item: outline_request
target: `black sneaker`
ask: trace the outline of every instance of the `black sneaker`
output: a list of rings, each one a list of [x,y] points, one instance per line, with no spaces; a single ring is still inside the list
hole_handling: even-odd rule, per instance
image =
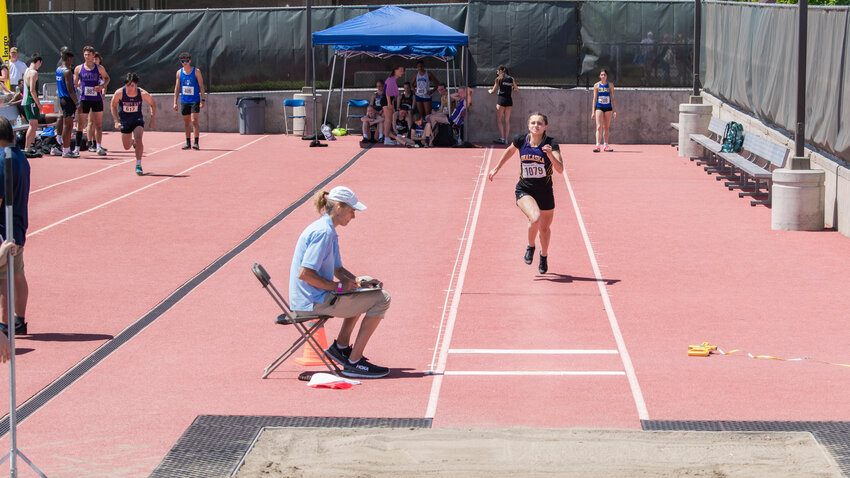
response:
[[[527,246],[527,248],[524,256],[524,260],[526,264],[532,264],[533,260],[533,255],[535,250],[535,246]]]
[[[340,365],[344,367],[348,364],[348,358],[350,355],[352,348],[349,346],[341,349],[337,346],[337,342],[335,339],[334,342],[324,351],[327,356]]]
[[[27,335],[27,323],[24,318],[15,316],[15,335]]]
[[[544,274],[547,273],[548,269],[548,256],[543,256],[542,253],[539,257],[539,267],[538,269],[540,274]]]
[[[347,377],[360,378],[380,378],[386,376],[389,372],[389,368],[377,366],[368,362],[364,357],[353,364],[348,362],[347,359],[341,374]]]

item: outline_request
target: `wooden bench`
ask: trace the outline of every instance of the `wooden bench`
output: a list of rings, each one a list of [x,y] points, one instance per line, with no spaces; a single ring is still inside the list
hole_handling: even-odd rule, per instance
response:
[[[739,189],[752,189],[739,192],[739,197],[752,196],[751,206],[762,204],[771,205],[771,192],[772,170],[783,167],[789,152],[788,148],[777,144],[753,134],[745,134],[741,153],[720,152],[716,155],[728,165],[731,172],[718,179],[726,178],[732,180],[724,183],[730,190]]]

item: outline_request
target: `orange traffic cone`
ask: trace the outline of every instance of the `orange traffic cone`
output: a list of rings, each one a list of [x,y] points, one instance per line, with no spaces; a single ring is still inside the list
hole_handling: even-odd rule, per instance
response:
[[[303,350],[302,357],[298,358],[295,358],[295,362],[304,366],[320,366],[324,365],[322,359],[318,356],[313,348],[309,344],[305,343],[303,346]],[[322,350],[327,349],[328,346],[324,330],[324,327],[320,327],[313,336],[318,342]]]

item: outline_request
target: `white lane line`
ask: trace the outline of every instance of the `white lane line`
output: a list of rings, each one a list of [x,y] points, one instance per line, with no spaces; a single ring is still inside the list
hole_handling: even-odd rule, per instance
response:
[[[428,373],[435,374],[425,415],[426,418],[434,418],[441,388],[443,375],[448,355],[448,351],[455,323],[465,276],[468,265],[487,178],[493,148],[488,148],[485,154],[480,168],[476,187],[478,196],[473,195],[475,207],[470,221],[469,215],[464,233],[466,240],[466,246],[463,250],[460,268],[457,274],[457,281],[452,292],[452,283],[455,279],[455,271],[452,275],[447,293],[447,298],[453,292],[451,304],[447,318],[445,304],[434,352],[435,358],[439,353],[439,358],[436,367],[432,358],[431,368]],[[444,320],[445,322],[445,332],[441,334]],[[455,270],[457,270],[457,258],[456,260]],[[471,209],[473,201],[469,203]]]
[[[543,355],[596,354],[617,354],[618,350],[608,349],[450,349],[448,353],[455,354],[539,354]]]
[[[98,205],[78,213],[74,214],[35,231],[27,234],[27,237],[31,237],[46,231],[54,227],[70,220],[81,216],[99,209],[165,182],[170,180],[177,176],[181,176],[196,168],[206,165],[216,160],[242,149],[268,137],[266,135],[230,151],[217,156],[205,162],[199,163],[172,176],[162,179]]]
[[[136,161],[134,156],[133,158],[121,161],[96,171],[77,177],[66,180],[50,185],[31,191],[30,190],[30,195],[62,185],[100,173],[118,166],[120,166],[132,161]],[[181,145],[185,144],[185,142],[181,142],[171,146],[151,152],[143,157],[146,158]],[[205,134],[200,136],[203,137],[207,135]]]
[[[622,371],[446,371],[442,375],[463,376],[620,376],[627,374]]]
[[[608,318],[625,371],[638,413],[641,420],[649,420],[648,410],[638,382],[634,368],[629,355],[604,282],[584,223],[577,202],[573,189],[566,171],[564,171],[563,176],[569,192],[577,220],[595,276],[597,285],[599,289]]]

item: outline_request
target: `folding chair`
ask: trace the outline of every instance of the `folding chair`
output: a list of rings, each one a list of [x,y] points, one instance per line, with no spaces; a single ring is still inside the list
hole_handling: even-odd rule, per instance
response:
[[[285,130],[287,135],[289,134],[288,122],[287,121],[289,118],[293,119],[293,131],[294,129],[294,118],[305,118],[306,120],[306,115],[294,115],[294,107],[304,107],[305,105],[304,100],[287,99],[283,102]],[[292,108],[292,114],[290,115],[287,114],[287,107]]]
[[[346,116],[346,128],[349,129],[348,127],[350,123],[350,118],[362,118],[365,114],[365,110],[369,103],[369,100],[357,99],[350,99],[347,105]],[[351,107],[363,108],[363,114],[351,114],[350,111]]]
[[[335,362],[326,357],[319,343],[313,335],[333,316],[315,314],[305,315],[295,315],[284,298],[271,282],[269,275],[261,265],[254,263],[252,267],[252,271],[256,277],[281,309],[283,313],[278,316],[274,323],[282,325],[294,325],[298,330],[300,335],[291,346],[265,368],[262,376],[263,380],[305,343],[313,349],[332,374],[339,375],[341,371]]]

